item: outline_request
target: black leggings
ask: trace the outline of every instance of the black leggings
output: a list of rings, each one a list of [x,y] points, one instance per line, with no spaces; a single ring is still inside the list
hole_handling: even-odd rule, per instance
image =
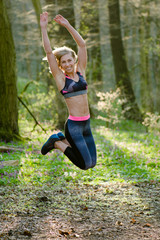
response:
[[[91,132],[90,125],[90,119],[82,121],[76,121],[68,119],[65,124],[65,134],[66,138],[70,144],[71,146],[72,147],[67,147],[64,153],[72,162],[74,164],[81,169],[86,170],[90,168],[93,168],[96,164],[96,149],[94,140]]]

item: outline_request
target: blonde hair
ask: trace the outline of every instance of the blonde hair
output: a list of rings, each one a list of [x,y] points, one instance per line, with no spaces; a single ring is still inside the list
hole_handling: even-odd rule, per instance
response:
[[[68,47],[64,46],[63,47],[55,48],[56,49],[52,51],[55,56],[58,63],[58,65],[60,65],[60,61],[61,57],[69,53],[71,53],[72,57],[76,60],[77,60],[77,56],[74,50]]]
[[[58,63],[58,65],[60,65],[60,61],[61,57],[65,55],[66,54],[71,53],[72,57],[77,61],[77,56],[74,50],[68,47],[64,46],[62,47],[54,48],[56,49],[51,52],[55,55],[55,56]],[[47,60],[47,56],[42,59],[43,60]]]

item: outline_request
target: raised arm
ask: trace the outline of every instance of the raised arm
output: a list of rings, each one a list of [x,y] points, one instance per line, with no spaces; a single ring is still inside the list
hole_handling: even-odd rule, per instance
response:
[[[80,34],[71,26],[67,19],[66,19],[61,15],[57,15],[54,19],[57,23],[65,27],[72,36],[76,43],[78,47],[78,59],[77,70],[83,73],[84,72],[85,74],[85,71],[87,63],[87,54],[86,45],[84,40]]]
[[[44,49],[46,53],[48,61],[52,74],[54,77],[55,78],[58,89],[61,90],[63,85],[62,77],[58,77],[63,74],[62,73],[58,66],[58,64],[54,55],[52,52],[52,47],[51,49],[50,41],[48,37],[47,29],[48,21],[48,14],[49,13],[45,12],[40,15],[40,23],[42,35],[42,40]]]

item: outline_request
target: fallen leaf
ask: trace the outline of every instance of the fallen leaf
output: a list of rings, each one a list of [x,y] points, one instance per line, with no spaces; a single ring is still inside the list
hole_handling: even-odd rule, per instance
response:
[[[75,233],[72,235],[77,238],[78,238],[80,237],[81,236]]]
[[[32,236],[31,232],[29,230],[25,229],[22,233],[22,235],[27,236]]]
[[[144,225],[142,226],[144,227],[151,227],[151,224],[147,223]]]
[[[82,209],[87,211],[88,209],[88,207],[86,206]]]
[[[102,230],[101,226],[100,228],[97,229],[97,231],[101,232]]]
[[[124,224],[120,221],[118,221],[117,220],[116,225],[122,226]]]
[[[136,221],[133,217],[130,222],[133,224],[137,223],[136,222]]]
[[[70,233],[67,231],[65,231],[59,230],[59,233],[64,236],[68,236]]]

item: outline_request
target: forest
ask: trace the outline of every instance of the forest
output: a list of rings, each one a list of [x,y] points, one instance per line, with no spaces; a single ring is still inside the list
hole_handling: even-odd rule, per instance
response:
[[[127,240],[147,239],[154,240],[160,239],[160,96],[160,25],[159,21],[160,5],[159,0],[43,0],[0,0],[0,146],[0,239],[40,239]],[[63,46],[67,46],[77,51],[77,47],[68,31],[53,20],[58,13],[64,16],[81,35],[86,42],[88,58],[86,77],[88,85],[88,96],[91,119],[91,126],[97,149],[97,165],[92,169],[85,171],[77,168],[57,149],[42,157],[40,150],[46,139],[57,130],[64,131],[64,125],[69,113],[64,100],[60,94],[49,68],[42,42],[42,36],[40,24],[40,13],[48,11],[49,20],[47,29],[52,49]]]

